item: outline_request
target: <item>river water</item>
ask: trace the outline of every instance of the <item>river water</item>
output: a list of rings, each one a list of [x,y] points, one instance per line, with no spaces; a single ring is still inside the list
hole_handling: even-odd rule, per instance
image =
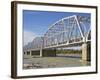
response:
[[[82,61],[81,58],[81,54],[75,54],[77,53],[73,54],[59,54],[55,57],[46,57],[32,56],[33,57],[28,56],[24,56],[23,63],[23,68],[26,69],[30,69],[45,68],[51,68],[66,67],[75,67],[86,66],[90,66],[90,62],[88,61]]]

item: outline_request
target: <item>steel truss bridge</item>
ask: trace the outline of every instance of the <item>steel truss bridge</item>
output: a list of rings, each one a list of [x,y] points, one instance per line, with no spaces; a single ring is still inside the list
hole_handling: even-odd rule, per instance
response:
[[[55,48],[66,47],[73,46],[82,45],[82,58],[83,60],[87,60],[88,58],[87,59],[88,49],[88,42],[90,45],[91,39],[91,29],[90,25],[91,23],[90,19],[91,21],[90,17],[80,16],[74,15],[72,16],[71,16],[63,18],[51,25],[47,31],[44,35],[40,37],[36,37],[33,41],[24,47],[24,53],[30,52],[31,54],[31,51],[36,51],[36,50],[40,51],[40,55],[42,55],[42,50],[45,49]]]

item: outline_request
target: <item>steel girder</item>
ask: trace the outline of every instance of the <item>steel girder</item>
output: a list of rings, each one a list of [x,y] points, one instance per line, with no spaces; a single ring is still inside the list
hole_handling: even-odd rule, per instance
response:
[[[91,33],[91,29],[90,25],[91,27],[90,17],[87,18],[87,17],[80,16],[74,15],[72,16],[71,16],[63,18],[60,20],[51,25],[47,31],[42,37],[34,39],[32,43],[33,43],[32,46],[32,48],[29,47],[28,49],[40,49],[41,47],[44,48],[52,46],[55,46],[65,44],[74,43],[81,42],[85,42],[89,40],[91,40],[91,35],[90,31]]]

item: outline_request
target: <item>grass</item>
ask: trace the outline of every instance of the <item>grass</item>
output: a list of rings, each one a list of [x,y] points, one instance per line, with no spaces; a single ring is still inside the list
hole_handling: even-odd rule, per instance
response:
[[[58,54],[62,53],[65,54],[69,53],[67,54],[71,53],[69,54],[77,53],[75,54],[80,53],[82,53],[82,50],[56,50],[57,55]]]

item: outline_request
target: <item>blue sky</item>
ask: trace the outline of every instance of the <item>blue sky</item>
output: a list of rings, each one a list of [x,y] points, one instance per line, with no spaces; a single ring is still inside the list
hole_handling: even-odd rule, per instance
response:
[[[34,38],[38,36],[42,36],[48,29],[50,25],[51,25],[57,21],[65,17],[71,16],[74,15],[78,15],[85,16],[89,17],[91,15],[88,13],[79,13],[65,12],[52,12],[48,11],[50,12],[46,11],[39,11],[27,10],[23,10],[23,22],[24,36],[25,37],[24,40],[24,45],[28,43],[29,42],[31,42]]]

